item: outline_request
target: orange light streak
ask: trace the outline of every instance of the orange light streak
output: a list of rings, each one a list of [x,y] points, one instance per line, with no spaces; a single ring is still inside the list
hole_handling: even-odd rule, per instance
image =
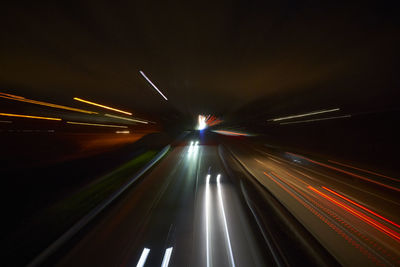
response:
[[[383,225],[369,217],[363,214],[344,204],[338,201],[323,193],[311,186],[308,186],[308,188],[329,201],[333,203],[357,217],[366,222],[378,230],[379,230],[384,233],[393,238],[397,241],[399,242],[400,241],[400,237],[399,233],[396,232]]]
[[[399,228],[400,228],[400,225],[380,215],[365,207],[340,194],[324,186],[322,186],[322,188],[343,199],[349,202],[366,211],[372,214],[389,223]]]
[[[123,128],[129,128],[126,126],[114,125],[104,124],[88,123],[80,122],[76,122],[68,121],[65,123],[71,124],[82,125],[93,126],[106,127]]]
[[[44,117],[36,116],[27,115],[19,114],[12,114],[4,113],[0,113],[0,116],[18,117],[22,118],[26,118],[39,119],[48,120],[61,121],[61,118]]]
[[[25,99],[24,97],[14,95],[0,92],[0,95],[7,96],[12,98]]]
[[[399,182],[400,182],[400,179],[393,178],[388,176],[384,175],[378,173],[363,169],[359,168],[346,164],[345,164],[338,162],[330,160],[327,160],[330,162],[335,164],[340,165],[351,168],[368,173],[379,176],[389,179]]]
[[[110,107],[96,103],[90,101],[84,100],[80,98],[74,97],[73,99],[81,102],[96,106],[110,110],[122,113],[128,115],[132,115],[132,113],[125,111],[124,111]]]
[[[340,169],[323,163],[315,161],[310,159],[293,153],[287,152],[287,153],[306,160],[310,162],[314,163],[321,166],[335,170],[360,179],[368,181],[393,190],[400,192],[400,189],[392,186],[381,183],[371,179],[365,177],[360,175],[355,174],[351,172]]]
[[[28,99],[27,99],[23,97],[12,95],[10,94],[0,93],[0,97],[11,100],[29,103],[55,108],[73,111],[89,114],[99,114],[96,112],[94,112],[66,106],[55,104],[39,101]]]

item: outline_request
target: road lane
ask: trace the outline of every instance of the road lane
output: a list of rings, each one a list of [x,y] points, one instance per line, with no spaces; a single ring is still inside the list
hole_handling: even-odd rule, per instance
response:
[[[207,149],[203,158],[202,167],[199,174],[200,180],[199,191],[197,195],[196,203],[194,246],[194,258],[191,266],[266,266],[266,258],[268,253],[262,250],[260,243],[256,239],[255,234],[261,234],[254,229],[242,200],[237,193],[238,192],[226,174],[218,155],[217,146],[212,146]],[[218,184],[218,174],[220,177]],[[207,255],[207,246],[209,249]]]
[[[245,207],[236,190],[225,173],[219,158],[216,146],[207,146],[188,142],[188,146],[175,147],[166,157],[125,194],[97,220],[66,254],[61,257],[56,265],[61,266],[138,266],[160,266],[167,263],[171,266],[265,266],[266,253],[262,251],[256,237],[258,233],[253,229]],[[209,260],[207,265],[207,236],[209,240]],[[204,212],[208,202],[208,215]],[[206,214],[208,218],[208,231],[206,227]],[[208,200],[206,196],[206,188],[208,188]],[[210,177],[207,184],[207,174]]]

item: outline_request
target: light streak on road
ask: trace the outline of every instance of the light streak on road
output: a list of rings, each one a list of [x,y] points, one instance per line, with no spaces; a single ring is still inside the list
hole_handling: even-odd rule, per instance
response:
[[[188,151],[188,154],[190,155],[188,155],[190,158],[193,153],[197,154],[199,148],[198,145],[198,141],[195,142],[191,141]]]
[[[0,93],[0,97],[7,99],[34,104],[60,109],[61,109],[78,112],[89,114],[99,114],[96,112],[94,112],[86,110],[75,108],[70,107],[56,104],[45,102],[28,99],[27,99],[23,97],[13,95],[2,93]]]
[[[220,205],[222,212],[223,217],[225,234],[227,242],[228,247],[229,249],[229,253],[231,265],[233,267],[235,266],[232,249],[230,239],[229,234],[226,217],[225,215],[225,211],[223,203],[221,187],[220,182],[221,176],[219,173],[217,176],[217,182],[218,196]]]
[[[106,127],[123,128],[129,128],[126,126],[114,125],[104,124],[88,123],[81,122],[77,122],[67,121],[66,123],[70,124],[81,125],[91,126]]]
[[[144,72],[140,70],[139,72],[152,86],[167,102],[168,100],[168,99],[156,86],[145,74]]]
[[[142,252],[141,256],[136,266],[137,267],[143,267],[147,259],[148,255],[150,251],[150,249],[146,248],[144,248]]]
[[[326,113],[338,111],[341,109],[339,108],[333,108],[335,109],[331,109],[315,111],[307,113],[293,115],[282,117],[271,119],[268,121],[279,121],[286,120],[290,119],[303,117],[316,115]]]
[[[128,134],[131,132],[129,131],[116,131],[117,134]]]
[[[148,124],[148,122],[143,120],[136,119],[123,117],[113,115],[109,114],[105,114],[105,116],[118,119],[130,121],[135,122],[146,124]]]
[[[12,121],[8,121],[0,120],[0,123],[12,123]]]
[[[347,234],[333,223],[329,218],[321,213],[315,205],[319,206],[319,204],[314,202],[314,206],[312,203],[308,202],[310,199],[301,193],[301,191],[292,186],[287,182],[278,178],[276,179],[271,175],[265,172],[263,173],[285,191],[295,199],[302,205],[311,212],[331,229],[347,242],[355,248],[361,251],[363,255],[367,257],[373,262],[378,264],[380,266],[382,262],[373,255],[369,253],[367,249],[366,249],[359,243],[354,240]],[[305,199],[309,199],[306,203]]]
[[[346,167],[354,169],[368,173],[378,176],[382,177],[399,182],[400,182],[400,179],[393,178],[388,176],[384,175],[378,173],[363,169],[346,164],[331,160],[328,160],[329,162]]]
[[[191,141],[190,144],[188,151],[190,154],[192,152],[193,148],[193,143],[195,142]]]
[[[90,101],[84,100],[80,98],[76,97],[72,98],[77,101],[78,101],[88,104],[100,107],[106,109],[121,113],[128,115],[132,115],[132,113],[125,111],[124,111],[107,106],[96,103]]]
[[[367,208],[362,205],[357,203],[346,197],[324,186],[322,186],[322,188],[339,197],[345,200],[362,209],[366,211],[371,214],[372,214],[381,219],[399,228],[400,228],[400,225],[386,218],[371,210]]]
[[[173,248],[171,247],[169,248],[167,248],[165,252],[161,266],[162,267],[168,267],[172,252]]]
[[[289,122],[285,122],[279,124],[281,125],[293,124],[304,123],[313,122],[317,121],[321,121],[337,119],[345,118],[349,118],[352,116],[350,115],[342,115],[344,116],[339,116],[323,118],[314,119],[306,120],[297,121]]]
[[[0,113],[0,117],[1,116],[15,117],[24,118],[38,119],[47,120],[60,121],[63,119],[59,118],[47,117],[36,116],[20,114],[14,114],[4,113]]]
[[[308,188],[324,198],[332,203],[333,203],[355,216],[374,227],[376,229],[386,234],[394,239],[399,242],[400,240],[400,234],[396,232],[367,216],[361,213],[347,205],[323,193],[311,186],[308,186]]]
[[[210,194],[209,190],[210,175],[208,174],[206,178],[205,197],[205,215],[206,235],[206,247],[207,267],[210,267],[211,263],[210,253],[210,249],[209,224],[209,204],[210,206],[209,199],[209,194]]]

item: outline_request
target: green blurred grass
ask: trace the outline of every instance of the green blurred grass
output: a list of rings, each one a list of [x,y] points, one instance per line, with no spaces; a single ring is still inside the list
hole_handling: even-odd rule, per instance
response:
[[[67,224],[70,224],[86,214],[117,190],[131,178],[134,174],[154,157],[159,152],[154,150],[143,153],[132,160],[122,165],[112,172],[100,178],[94,182],[88,185],[68,198],[57,203],[44,212],[43,217],[47,222],[49,224],[57,223],[59,226]]]

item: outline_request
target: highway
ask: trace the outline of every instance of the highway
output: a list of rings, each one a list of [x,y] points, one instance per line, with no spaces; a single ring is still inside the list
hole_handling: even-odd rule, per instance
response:
[[[253,226],[245,205],[224,170],[218,155],[218,146],[203,144],[202,140],[190,138],[181,145],[173,147],[166,157],[126,193],[116,203],[97,219],[68,252],[57,260],[56,266],[263,266],[271,264],[271,260],[264,250],[264,244],[260,241],[259,234]]]
[[[362,265],[371,266],[395,266],[400,264],[400,237],[399,212],[400,208],[399,179],[331,160],[315,159],[258,144],[252,144],[245,142],[229,142],[228,146],[239,161],[256,179],[261,184],[279,200],[336,259],[340,264],[350,266]]]
[[[329,160],[316,159],[243,141],[238,142],[233,139],[216,138],[213,134],[193,135],[174,145],[166,156],[83,231],[55,260],[56,266],[277,266],[293,266],[300,260],[310,266],[362,265],[371,266],[397,266],[400,262],[399,199],[397,179]],[[315,239],[321,249],[315,246],[311,248],[319,262],[303,255],[299,243],[275,236],[275,249],[270,243],[275,233],[292,231],[284,224],[269,226],[259,224],[260,219],[249,207],[249,198],[258,211],[273,204],[266,198],[257,202],[253,193],[244,197],[243,183],[230,171],[232,160],[236,160],[249,175],[247,179],[260,184],[263,192],[270,194],[295,220],[310,235],[304,239]],[[270,241],[265,232],[272,233]],[[261,217],[270,216],[264,212]],[[223,157],[231,157],[227,162]],[[221,154],[221,148],[227,153]]]

